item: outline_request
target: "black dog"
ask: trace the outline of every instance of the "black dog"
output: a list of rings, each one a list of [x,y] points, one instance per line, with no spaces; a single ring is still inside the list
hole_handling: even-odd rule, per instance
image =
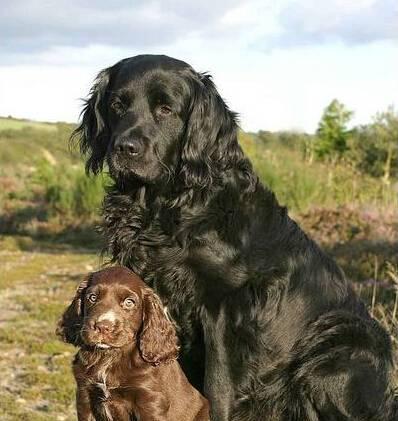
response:
[[[211,403],[213,421],[237,420],[314,421],[339,420],[395,420],[390,378],[392,361],[390,340],[385,331],[371,318],[336,264],[317,247],[288,216],[285,208],[279,206],[274,194],[261,184],[238,144],[236,116],[226,106],[208,75],[196,73],[187,63],[164,56],[145,55],[126,59],[100,73],[84,109],[82,122],[75,135],[79,138],[82,152],[88,154],[87,169],[97,174],[107,164],[114,183],[104,202],[104,230],[109,250],[115,261],[130,267],[160,294],[171,315],[178,323],[182,349],[182,365],[192,383],[203,390]]]

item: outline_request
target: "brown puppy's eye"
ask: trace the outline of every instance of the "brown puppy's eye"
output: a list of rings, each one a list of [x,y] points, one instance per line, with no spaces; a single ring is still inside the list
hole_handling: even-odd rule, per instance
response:
[[[89,302],[94,303],[97,299],[97,295],[93,293],[91,295],[90,293],[87,297],[88,301],[91,301]]]
[[[158,113],[164,116],[170,115],[172,112],[172,110],[170,106],[166,105],[162,104],[164,105],[159,105],[157,109]]]
[[[129,297],[130,298],[126,298],[123,303],[123,307],[128,309],[134,307],[136,303],[136,302],[133,298]]]

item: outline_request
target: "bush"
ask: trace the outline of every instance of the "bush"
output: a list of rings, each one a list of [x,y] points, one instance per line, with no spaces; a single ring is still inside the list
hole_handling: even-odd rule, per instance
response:
[[[240,143],[250,158],[262,182],[274,191],[280,203],[297,212],[305,211],[311,207],[316,206],[334,207],[343,204],[372,205],[392,207],[397,207],[397,195],[393,188],[382,183],[378,180],[357,170],[343,161],[337,162],[333,165],[319,161],[311,163],[307,162],[301,153],[291,148],[285,146],[280,142],[264,141],[253,136],[240,134]]]
[[[81,166],[54,166],[45,161],[40,161],[38,165],[32,181],[36,188],[39,187],[38,195],[44,198],[44,205],[47,211],[48,218],[59,216],[67,219],[76,217],[80,219],[91,219],[97,215],[104,195],[104,188],[106,177],[101,175],[97,176],[87,176]]]
[[[92,217],[97,216],[104,194],[104,178],[101,176],[93,176],[89,177],[84,173],[80,172],[76,177],[74,193],[74,209],[76,214],[81,216]]]

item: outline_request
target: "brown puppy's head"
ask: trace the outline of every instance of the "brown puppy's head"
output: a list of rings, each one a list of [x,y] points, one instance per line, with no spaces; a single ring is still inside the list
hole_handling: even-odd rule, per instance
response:
[[[78,346],[84,346],[102,350],[125,347],[137,343],[142,357],[146,361],[155,365],[176,359],[178,355],[177,339],[173,325],[166,316],[159,298],[139,277],[125,267],[112,267],[91,274],[85,278],[79,286],[72,302],[63,315],[58,326],[57,333],[65,341]]]

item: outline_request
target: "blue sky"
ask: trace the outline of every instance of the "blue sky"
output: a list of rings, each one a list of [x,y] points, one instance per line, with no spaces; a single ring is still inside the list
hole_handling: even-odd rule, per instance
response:
[[[0,20],[0,114],[50,121],[77,121],[81,105],[80,98],[85,97],[97,72],[122,58],[144,53],[163,53],[186,61],[199,71],[208,71],[212,74],[220,92],[232,109],[239,113],[242,127],[247,130],[278,130],[289,129],[314,131],[325,106],[336,97],[355,113],[353,124],[368,123],[374,114],[392,104],[398,105],[398,0],[245,0],[227,0],[193,2],[177,0],[160,1],[108,0],[89,1],[67,0],[4,0]]]

